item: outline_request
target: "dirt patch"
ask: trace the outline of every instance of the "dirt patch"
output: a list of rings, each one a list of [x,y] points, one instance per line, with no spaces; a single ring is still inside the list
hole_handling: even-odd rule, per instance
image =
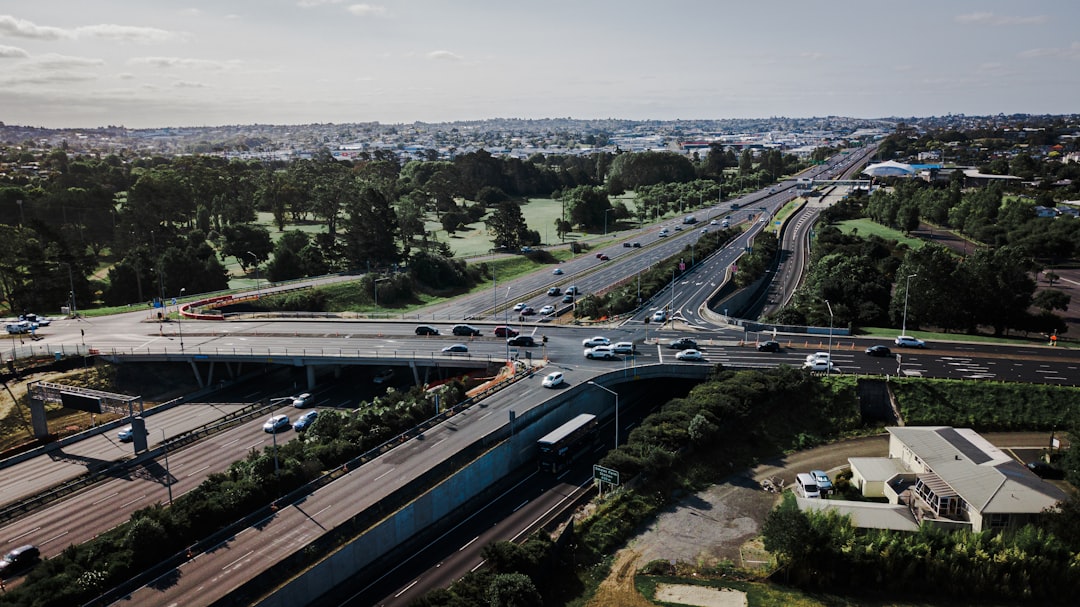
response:
[[[740,591],[729,589],[721,589],[691,585],[681,585],[659,584],[654,598],[659,601],[684,605],[690,605],[700,607],[744,607],[748,605],[746,594]]]

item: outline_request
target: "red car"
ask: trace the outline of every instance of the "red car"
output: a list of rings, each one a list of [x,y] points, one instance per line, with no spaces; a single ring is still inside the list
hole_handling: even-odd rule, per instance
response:
[[[502,337],[509,338],[517,336],[519,333],[518,331],[510,327],[506,326],[499,326],[494,328],[494,335],[497,337]]]
[[[610,260],[609,256],[605,255],[599,255],[599,259],[602,261],[606,261]]]

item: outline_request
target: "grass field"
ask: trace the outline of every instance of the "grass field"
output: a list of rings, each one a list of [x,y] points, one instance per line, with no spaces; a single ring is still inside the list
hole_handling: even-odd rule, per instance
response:
[[[901,243],[905,244],[913,249],[918,249],[925,245],[926,241],[912,236],[908,236],[897,230],[882,225],[867,219],[857,219],[840,222],[838,226],[841,231],[846,234],[856,233],[860,236],[867,237],[865,236],[875,235],[887,240],[895,240]]]

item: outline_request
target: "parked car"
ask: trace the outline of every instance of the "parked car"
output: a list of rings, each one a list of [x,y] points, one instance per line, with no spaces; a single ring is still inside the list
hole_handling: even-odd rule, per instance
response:
[[[503,338],[516,337],[520,332],[508,326],[497,326],[494,330],[494,335],[497,337],[505,337]]]
[[[562,372],[552,372],[545,376],[542,382],[542,386],[548,388],[554,388],[564,384],[564,377]]]
[[[673,349],[685,350],[688,349],[696,349],[698,346],[697,342],[693,339],[688,337],[682,337],[671,341],[668,345],[668,348]]]
[[[704,360],[703,353],[695,349],[685,349],[676,353],[676,360],[693,361],[700,361]]]
[[[588,359],[601,359],[608,360],[617,358],[611,345],[598,345],[597,346],[584,350],[584,356]]]
[[[464,344],[455,344],[442,348],[442,352],[447,354],[462,353],[468,353],[468,347]]]
[[[819,491],[822,495],[832,494],[833,486],[829,477],[823,470],[811,470],[810,473],[818,487]]]
[[[373,379],[375,384],[383,384],[389,382],[393,378],[394,374],[394,370],[391,368],[386,368],[376,373]]]
[[[549,315],[555,313],[555,307],[552,305],[546,305],[541,307],[539,311],[539,315]]]
[[[560,268],[554,268],[552,272],[553,275],[563,275],[564,271]]]
[[[804,498],[815,499],[821,497],[820,491],[813,477],[807,473],[799,473],[796,477],[796,481],[794,490],[797,495]]]
[[[537,345],[535,339],[529,335],[518,335],[507,340],[508,345],[526,347],[534,347]]]
[[[549,296],[557,296],[561,295],[561,291],[560,287],[555,286],[557,287],[552,287],[548,289],[547,294]]]
[[[263,424],[263,431],[269,433],[276,433],[283,430],[287,430],[291,426],[289,417],[287,415],[279,414],[271,417]]]
[[[892,355],[891,349],[886,346],[878,344],[869,347],[864,351],[868,355],[878,357],[888,357]]]
[[[307,412],[306,412],[299,417],[293,425],[293,429],[298,432],[304,430],[314,422],[318,415],[318,410],[312,410]]]
[[[0,576],[6,577],[28,569],[40,561],[40,551],[35,545],[28,544],[16,548],[5,554],[0,560]]]
[[[455,325],[452,330],[453,335],[458,336],[480,336],[482,331],[470,325],[464,324]]]
[[[922,340],[909,336],[902,335],[895,338],[895,344],[901,347],[924,348],[926,343]]]
[[[595,337],[588,338],[582,341],[582,346],[588,348],[603,345],[610,345],[610,340],[603,336],[593,336]]]
[[[613,352],[620,354],[626,354],[631,355],[635,353],[635,345],[631,342],[616,342],[612,347]]]
[[[312,404],[313,399],[313,395],[310,393],[303,393],[292,398],[292,406],[298,408],[303,408]]]
[[[772,340],[762,342],[758,343],[757,350],[763,352],[779,352],[781,348],[780,342]]]
[[[572,294],[568,294],[564,295],[561,301],[563,303],[573,303],[574,301],[574,295]]]
[[[421,325],[416,327],[415,334],[419,336],[424,336],[439,335],[440,333],[438,329],[432,326],[428,325]]]

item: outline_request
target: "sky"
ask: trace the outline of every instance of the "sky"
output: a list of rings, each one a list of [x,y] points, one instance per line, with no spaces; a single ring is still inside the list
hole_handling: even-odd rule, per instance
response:
[[[380,123],[442,122],[496,118],[551,118],[656,120],[836,116],[869,118],[1012,113],[1057,114],[1080,113],[1080,3],[1073,0],[824,1],[758,0],[393,0],[361,2],[350,0],[0,0],[0,123],[55,128],[205,126],[237,124]]]

